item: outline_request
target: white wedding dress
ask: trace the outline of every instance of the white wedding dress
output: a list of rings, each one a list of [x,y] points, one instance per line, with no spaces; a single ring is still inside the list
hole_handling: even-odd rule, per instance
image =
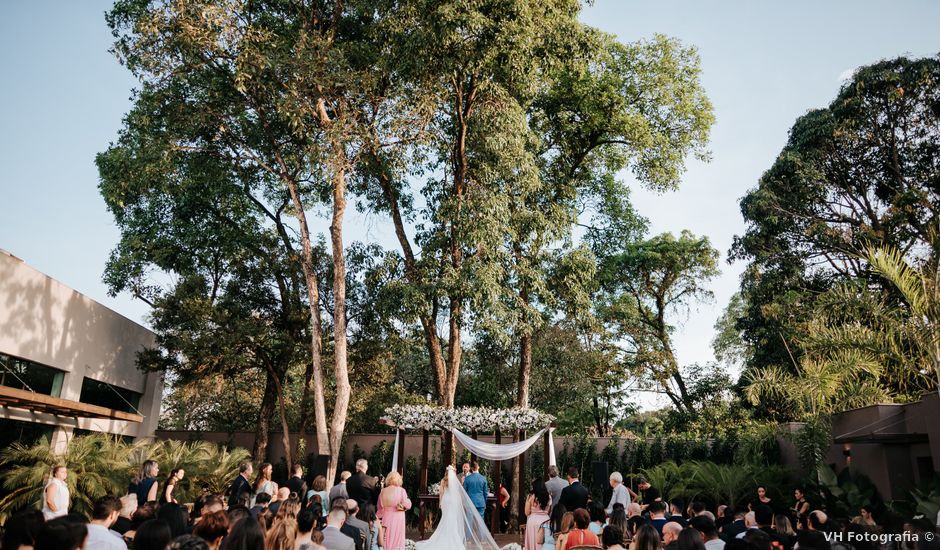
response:
[[[464,548],[468,550],[500,550],[488,530],[483,519],[473,504],[456,475],[456,470],[451,466],[447,467],[447,489],[442,491],[440,497],[441,519],[435,531],[428,540],[416,543],[417,550],[450,550]]]

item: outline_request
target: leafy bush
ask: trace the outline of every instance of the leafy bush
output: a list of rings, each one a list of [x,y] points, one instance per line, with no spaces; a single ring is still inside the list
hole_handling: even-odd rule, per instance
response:
[[[72,438],[64,455],[56,456],[48,440],[44,438],[32,446],[15,443],[0,453],[0,461],[2,485],[9,492],[0,502],[0,518],[4,518],[25,507],[40,506],[43,488],[54,465],[64,464],[70,472],[66,481],[71,495],[70,510],[86,514],[90,513],[94,501],[107,494],[125,495],[130,480],[144,460],[152,459],[157,461],[161,469],[161,485],[172,468],[183,468],[187,475],[177,486],[174,493],[182,503],[193,500],[202,484],[208,485],[211,492],[222,493],[237,473],[239,463],[251,457],[248,451],[240,448],[230,450],[207,442],[153,441],[128,442],[118,436],[96,433]]]

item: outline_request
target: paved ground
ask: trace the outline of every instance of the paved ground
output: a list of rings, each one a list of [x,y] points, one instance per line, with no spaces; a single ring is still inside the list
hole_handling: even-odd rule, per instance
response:
[[[518,534],[497,534],[494,538],[497,543],[502,546],[512,543],[522,544],[522,535]],[[419,537],[417,530],[411,530],[409,529],[407,533],[407,538],[417,541]],[[430,537],[432,531],[427,531],[425,534],[426,537]]]

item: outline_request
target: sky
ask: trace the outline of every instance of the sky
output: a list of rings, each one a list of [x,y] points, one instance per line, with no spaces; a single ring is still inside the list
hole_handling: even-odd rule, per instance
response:
[[[713,324],[738,286],[743,264],[725,262],[734,236],[745,230],[737,203],[780,153],[794,120],[809,110],[828,105],[854,68],[898,55],[931,56],[940,52],[940,2],[907,0],[895,2],[851,0],[831,1],[658,1],[597,0],[582,13],[584,21],[629,43],[661,32],[697,48],[701,57],[702,83],[715,108],[716,121],[711,134],[711,162],[690,161],[679,191],[653,194],[634,185],[632,196],[636,209],[650,220],[652,233],[689,231],[707,236],[722,255],[720,276],[711,284],[715,299],[688,312],[676,337],[676,352],[682,365],[712,361]],[[111,1],[1,0],[0,5],[0,181],[0,246],[39,270],[137,322],[147,325],[147,306],[127,295],[109,296],[101,279],[104,265],[120,235],[99,194],[94,157],[116,138],[136,81],[108,50],[113,40],[103,18]],[[366,240],[395,247],[386,221],[350,212],[345,226],[349,240]],[[328,220],[319,218],[315,230],[326,232]],[[646,406],[665,405],[648,396]]]

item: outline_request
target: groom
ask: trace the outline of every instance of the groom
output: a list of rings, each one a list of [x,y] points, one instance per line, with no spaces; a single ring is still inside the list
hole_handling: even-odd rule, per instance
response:
[[[474,461],[471,466],[472,472],[464,478],[463,485],[467,494],[479,513],[483,518],[485,510],[488,493],[488,483],[485,477],[479,473],[479,464]]]

